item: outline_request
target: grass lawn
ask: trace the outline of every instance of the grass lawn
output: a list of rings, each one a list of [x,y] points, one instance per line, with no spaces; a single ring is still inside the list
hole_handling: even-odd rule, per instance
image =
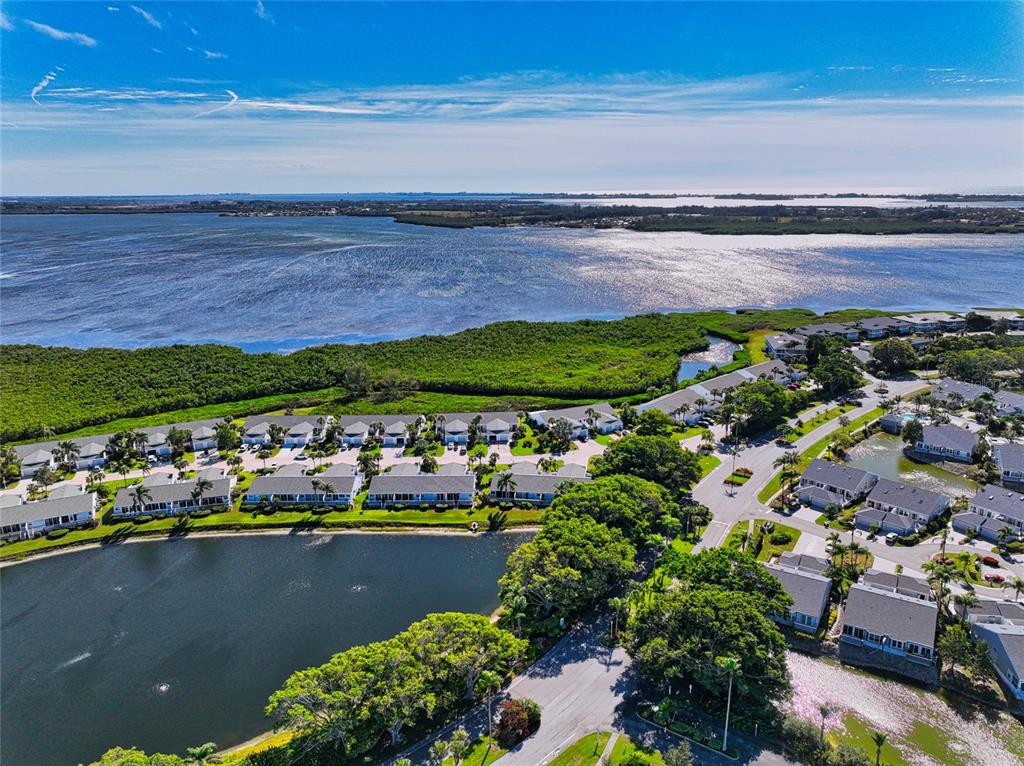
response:
[[[224,756],[219,762],[226,766],[230,766],[241,763],[249,756],[259,752],[284,745],[291,740],[293,735],[291,731],[285,730],[271,735],[249,746],[240,749]]]
[[[753,330],[748,335],[748,340],[744,345],[750,356],[750,363],[751,365],[763,362],[769,359],[764,347],[765,339],[768,335],[774,334],[777,331],[768,329]]]
[[[701,435],[705,429],[705,428],[698,426],[692,426],[680,431],[676,430],[671,433],[671,438],[678,441]]]
[[[752,474],[743,473],[737,472],[732,473],[722,481],[723,483],[735,486],[741,486],[752,478]]]
[[[699,456],[699,461],[701,469],[701,478],[705,477],[719,465],[720,465],[721,461],[719,457],[713,454],[703,455]]]
[[[516,446],[510,449],[512,455],[517,456],[531,455],[538,453],[538,441],[537,437],[529,423],[525,422],[522,426],[524,436],[516,442]]]
[[[444,444],[440,442],[430,445],[422,455],[417,455],[412,446],[406,447],[403,453],[403,457],[413,457],[432,456],[437,457],[442,455],[445,453],[446,449]]]
[[[771,534],[765,533],[761,549],[756,556],[759,561],[767,561],[785,551],[792,551],[801,534],[798,529],[773,521],[773,533],[784,531],[789,532],[790,538],[788,542],[775,544],[770,541]],[[736,523],[730,531],[724,544],[727,547],[739,550],[744,536],[750,528],[750,520],[744,520]],[[764,526],[766,520],[756,520],[753,525],[755,535],[757,530]]]
[[[802,422],[800,426],[794,428],[793,433],[787,436],[787,440],[793,442],[809,433],[818,427],[836,418],[845,413],[855,409],[854,405],[847,404],[831,408],[819,414],[808,420]]]
[[[597,732],[585,736],[578,740],[560,753],[556,758],[549,762],[549,766],[595,766],[599,759],[610,736],[609,732]]]
[[[461,762],[461,766],[487,766],[502,757],[507,751],[494,740],[484,737],[473,742],[470,751]],[[454,761],[451,757],[443,762],[442,766],[454,766]]]
[[[823,452],[834,437],[841,431],[851,433],[880,417],[885,411],[881,408],[874,408],[863,415],[853,420],[846,426],[836,430],[818,440],[802,453],[800,463],[794,468],[798,473],[802,473],[813,459],[817,457]],[[782,473],[780,469],[758,494],[759,502],[766,504],[781,490]]]
[[[634,752],[638,752],[647,759],[649,763],[655,766],[664,766],[664,761],[661,754],[658,750],[648,749],[641,746],[637,746],[630,738],[624,735],[620,735],[616,741],[611,753],[609,766],[617,766],[628,756]]]
[[[599,444],[606,447],[612,443],[613,439],[610,434],[596,434],[593,438],[594,441]],[[517,454],[514,451],[513,454]]]

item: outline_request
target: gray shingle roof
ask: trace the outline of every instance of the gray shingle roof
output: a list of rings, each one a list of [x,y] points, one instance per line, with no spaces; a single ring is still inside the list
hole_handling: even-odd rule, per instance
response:
[[[1001,405],[1001,409],[1007,412],[1019,412],[1024,411],[1024,394],[1004,390],[994,393],[994,399]]]
[[[854,467],[816,458],[808,466],[803,475],[804,477],[853,493],[867,479],[875,475]]]
[[[358,414],[354,415],[344,415],[340,417],[339,422],[344,429],[350,426],[361,423],[367,425],[374,423],[380,423],[384,424],[385,428],[399,423],[405,426],[414,422],[421,418],[421,415],[413,414],[381,415],[379,414]]]
[[[1024,625],[1009,623],[998,624],[976,623],[973,627],[974,632],[987,643],[993,656],[993,663],[1004,668],[1009,665],[1013,672],[1019,678],[1024,677]]]
[[[1024,494],[1017,493],[994,485],[986,485],[979,491],[971,501],[973,505],[996,514],[1018,520],[1024,520]]]
[[[861,582],[879,588],[893,590],[910,596],[932,598],[932,591],[928,583],[921,579],[908,575],[885,572],[879,570],[869,569],[862,576]]]
[[[23,524],[52,517],[63,516],[71,516],[91,511],[94,507],[95,494],[78,493],[73,495],[10,506],[0,506],[0,526]]]
[[[923,647],[934,647],[935,633],[938,612],[937,605],[933,602],[878,589],[858,582],[850,587],[844,614],[844,625],[859,627],[875,634],[902,641],[908,641]]]
[[[879,527],[888,531],[892,528],[896,528],[897,533],[905,535],[914,531],[919,522],[909,517],[873,508],[865,508],[855,513],[855,521],[860,527],[869,528],[875,523]]]
[[[578,483],[591,481],[590,477],[582,475],[575,471],[551,473],[541,473],[535,471],[531,473],[516,472],[512,475],[515,482],[515,492],[522,493],[553,494],[564,482],[571,482]],[[492,493],[497,493],[501,474],[499,471],[491,478],[490,489]]]
[[[828,596],[831,589],[831,580],[821,575],[788,567],[771,564],[765,564],[766,568],[778,579],[784,590],[794,600],[790,611],[820,618],[827,603]]]
[[[933,398],[943,401],[947,400],[951,394],[958,394],[962,399],[964,403],[969,403],[983,395],[992,393],[992,389],[985,386],[947,378],[939,380],[932,392]]]
[[[880,478],[868,495],[868,502],[878,502],[898,508],[923,514],[927,516],[937,512],[948,504],[949,498],[945,495],[918,487],[884,478]]]
[[[371,479],[369,490],[369,495],[414,494],[447,494],[451,493],[466,494],[472,494],[475,490],[475,475],[418,474],[411,475],[380,474]]]
[[[1024,472],[1024,444],[1017,443],[997,445],[993,447],[993,454],[1002,472],[1007,472],[1011,471],[1020,472]]]
[[[959,451],[971,454],[978,442],[978,435],[958,426],[945,424],[941,425],[923,425],[923,433],[920,441],[925,445]]]
[[[184,482],[163,484],[149,487],[150,497],[145,504],[156,503],[172,503],[191,499],[191,493],[197,484],[194,480]],[[227,478],[211,481],[212,487],[202,494],[201,499],[230,497],[231,480]],[[114,507],[130,507],[135,503],[132,494],[133,487],[123,487],[117,491]]]
[[[247,492],[248,495],[321,494],[323,490],[312,485],[314,480],[330,483],[334,491],[327,494],[351,495],[355,491],[357,478],[353,476],[328,476],[321,475],[316,477],[300,476],[283,476],[275,474],[267,476],[262,476],[255,478]]]
[[[557,420],[563,418],[571,421],[582,420],[588,418],[587,411],[592,409],[599,413],[613,418],[617,418],[613,407],[607,402],[596,403],[596,404],[549,410],[542,410],[531,413],[531,415],[542,419],[546,421],[553,419]]]
[[[71,484],[62,484],[51,489],[48,494],[49,499],[55,499],[79,495],[83,494],[84,489],[81,485]]]
[[[798,554],[791,551],[785,551],[780,555],[779,564],[783,566],[809,571],[816,574],[822,574],[828,569],[829,563],[827,559],[806,554]]]

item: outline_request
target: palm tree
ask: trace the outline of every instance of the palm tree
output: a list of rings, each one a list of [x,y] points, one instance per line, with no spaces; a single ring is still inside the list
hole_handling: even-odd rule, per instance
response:
[[[190,493],[193,503],[197,508],[200,507],[202,495],[213,488],[213,484],[210,480],[203,478],[196,479],[195,485]]]
[[[447,742],[441,739],[436,739],[431,745],[429,749],[429,757],[432,763],[436,766],[441,766],[449,754],[449,746]]]
[[[152,495],[150,489],[143,484],[139,484],[130,492],[133,502],[133,508],[138,508],[140,512],[144,510],[146,503],[152,501]]]
[[[6,476],[11,466],[20,466],[20,462],[16,450],[9,445],[5,445],[0,448],[0,487],[6,487]]]
[[[783,482],[796,476],[795,468],[800,462],[800,454],[795,450],[788,449],[773,461],[773,467],[777,469],[782,469],[781,474],[781,478]]]
[[[69,440],[59,441],[52,451],[54,456],[60,464],[73,468],[81,449],[75,442]]]
[[[271,450],[266,447],[262,447],[256,454],[256,457],[262,461],[263,465],[263,469],[266,470],[266,462],[273,454]]]
[[[704,429],[701,436],[701,449],[707,452],[713,451],[716,440],[714,434],[710,429]]]
[[[511,472],[505,471],[498,476],[496,482],[496,488],[500,496],[507,497],[514,497],[517,485],[514,477]]]
[[[1014,600],[1019,601],[1021,592],[1024,592],[1024,578],[1017,576],[1011,576],[1004,585],[1004,589],[1012,589],[1014,592]]]
[[[238,473],[242,465],[243,461],[242,457],[236,454],[228,458],[226,462],[231,466],[231,471],[236,474]]]
[[[286,432],[286,429],[278,423],[273,423],[268,426],[267,435],[270,443],[275,444],[281,443]]]
[[[821,716],[821,723],[820,738],[822,746],[824,746],[825,740],[825,727],[827,719],[831,716],[831,710],[825,705],[823,704],[819,706],[819,712]]]
[[[96,485],[103,481],[105,474],[101,468],[97,467],[92,467],[87,474],[87,485]]]
[[[620,597],[613,597],[608,600],[608,606],[612,611],[613,620],[612,627],[612,636],[613,640],[618,636],[618,626],[620,614],[627,604],[626,600]]]
[[[717,657],[716,662],[721,669],[728,674],[729,680],[727,698],[727,706],[722,749],[723,753],[727,750],[728,740],[729,721],[731,710],[731,697],[734,675],[740,671],[741,666],[740,659],[733,657]]]
[[[976,606],[980,603],[977,595],[970,591],[966,591],[956,595],[953,600],[956,605],[960,608],[959,611],[961,618],[966,620],[967,614],[969,609]]]
[[[321,503],[326,505],[326,496],[335,492],[335,488],[332,483],[326,480],[314,479],[311,483],[313,489],[321,494]]]
[[[145,454],[145,449],[149,442],[149,436],[147,433],[140,431],[131,431],[129,434],[130,445],[134,452],[141,456]]]
[[[183,457],[179,457],[174,461],[172,465],[179,473],[179,480],[183,480],[186,476],[187,470],[190,462]]]
[[[886,742],[887,738],[886,734],[879,732],[874,732],[871,737],[872,741],[876,748],[876,766],[880,766],[881,753],[882,749]]]
[[[124,482],[124,486],[128,487],[127,474],[133,470],[133,464],[127,457],[123,457],[111,464],[111,468],[113,468],[115,472],[121,475]]]
[[[488,714],[487,713],[488,727],[488,737],[492,737],[492,725],[493,717],[491,705],[493,696],[501,687],[501,677],[494,671],[485,670],[481,673],[476,685],[477,692],[486,698]]]
[[[217,745],[211,741],[199,746],[186,748],[187,762],[197,764],[201,766],[210,762],[209,758],[217,752]]]

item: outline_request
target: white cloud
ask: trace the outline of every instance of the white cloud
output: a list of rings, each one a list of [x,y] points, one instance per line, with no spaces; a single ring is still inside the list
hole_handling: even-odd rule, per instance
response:
[[[108,13],[109,12],[118,12],[120,11],[120,7],[116,6],[107,6]]]
[[[146,10],[136,5],[131,5],[130,8],[142,18],[149,25],[157,29],[163,29],[162,23]]]
[[[257,0],[256,6],[254,12],[259,18],[274,24],[274,18],[266,8],[261,0]]]
[[[83,33],[65,31],[46,24],[27,19],[26,18],[25,23],[38,32],[58,41],[68,41],[88,47],[96,47],[97,41],[93,38]]]
[[[206,59],[228,59],[228,55],[222,52],[208,50],[204,49],[203,52]]]
[[[233,106],[238,102],[239,98],[235,92],[229,89],[225,89],[225,91],[231,99],[226,103],[205,111],[196,114],[195,117],[202,117],[226,110]]]
[[[0,11],[0,29],[7,31],[13,31],[14,25],[2,11]]]
[[[31,100],[37,104],[42,105],[38,99],[37,96],[51,84],[57,77],[58,71],[61,71],[58,67],[43,76],[41,80],[35,85],[31,91],[30,96]]]
[[[193,36],[199,36],[199,32],[193,25],[188,22],[183,22],[186,28],[190,31]]]

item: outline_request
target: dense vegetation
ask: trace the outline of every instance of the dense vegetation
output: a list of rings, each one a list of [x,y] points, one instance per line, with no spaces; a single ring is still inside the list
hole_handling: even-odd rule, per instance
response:
[[[685,313],[634,316],[622,320],[537,323],[501,322],[447,336],[431,336],[369,344],[316,346],[289,354],[247,354],[236,348],[216,345],[180,345],[132,350],[102,348],[85,350],[24,345],[0,346],[0,379],[4,393],[0,407],[3,441],[42,435],[46,429],[58,433],[115,419],[270,395],[340,386],[357,395],[373,391],[383,399],[395,398],[412,388],[451,393],[558,397],[571,399],[613,397],[638,393],[672,380],[680,354],[705,347],[707,341],[699,324]]]

